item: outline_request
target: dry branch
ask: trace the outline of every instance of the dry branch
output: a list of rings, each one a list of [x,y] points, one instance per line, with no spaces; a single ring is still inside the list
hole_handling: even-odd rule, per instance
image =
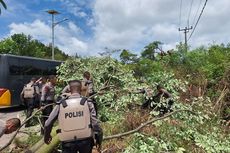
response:
[[[144,127],[149,124],[150,124],[159,120],[162,120],[175,114],[179,112],[185,111],[189,112],[193,114],[195,114],[193,111],[185,109],[186,110],[177,110],[173,112],[170,113],[158,118],[154,118],[142,124],[138,127],[137,128],[130,131],[118,134],[113,135],[111,136],[107,136],[103,138],[103,140],[107,140],[111,139],[118,138],[129,135],[135,133],[139,131]]]
[[[220,95],[215,103],[215,107],[214,105],[213,110],[214,110],[218,113],[220,113],[221,108],[223,104],[223,100],[228,92],[229,92],[229,89],[225,86],[227,85],[225,85]]]
[[[34,112],[33,115],[30,116],[30,117],[23,121],[23,123],[21,125],[14,134],[11,138],[8,143],[1,148],[0,147],[0,152],[7,148],[13,141],[16,136],[20,131],[21,127],[25,125],[24,124],[36,115],[36,114],[44,109],[49,106],[55,105],[55,103],[51,103],[53,104],[49,104],[42,107]],[[111,87],[115,87],[111,85],[109,86],[107,86],[103,85],[103,87],[99,89],[99,91],[91,96],[87,98],[91,98],[96,95],[100,93],[100,91],[104,90]]]

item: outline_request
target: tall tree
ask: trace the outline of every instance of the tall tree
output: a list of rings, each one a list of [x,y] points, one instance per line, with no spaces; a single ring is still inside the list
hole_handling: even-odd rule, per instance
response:
[[[3,7],[3,8],[7,9],[7,7],[4,1],[2,0],[0,0],[0,2]],[[0,9],[0,15],[1,13],[1,7]]]
[[[159,45],[163,44],[159,41],[155,41],[153,42],[148,45],[144,47],[144,50],[141,54],[141,55],[143,58],[147,58],[153,60],[155,60],[156,56],[155,58],[155,50],[159,48]]]
[[[137,55],[132,53],[129,51],[125,49],[123,49],[120,55],[120,58],[122,62],[126,64],[136,62],[138,60]]]
[[[43,58],[50,59],[51,57],[51,46],[47,46],[35,39],[31,39],[33,38],[29,35],[28,36],[23,34],[14,34],[14,35],[1,41],[0,42],[0,53],[5,54],[11,54],[25,56],[29,56]],[[68,58],[68,55],[63,52],[57,48],[55,48],[55,59],[60,60],[64,60]]]

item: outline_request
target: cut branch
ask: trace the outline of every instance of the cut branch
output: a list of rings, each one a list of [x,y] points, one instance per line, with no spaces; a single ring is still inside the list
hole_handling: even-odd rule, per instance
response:
[[[195,114],[193,111],[185,109],[186,110],[177,110],[173,112],[170,113],[158,118],[154,118],[142,124],[138,127],[137,128],[127,132],[122,133],[109,136],[104,137],[103,140],[107,140],[111,139],[118,138],[132,134],[140,131],[141,129],[149,124],[150,124],[159,120],[162,120],[171,116],[177,113],[184,111],[191,112],[189,113]]]
[[[20,131],[21,127],[25,125],[24,124],[36,115],[36,114],[44,109],[49,106],[55,105],[57,103],[51,103],[53,104],[49,104],[42,107],[34,112],[33,115],[30,116],[30,117],[23,121],[23,123],[21,125],[14,134],[11,138],[7,144],[5,144],[1,149],[0,147],[0,152],[8,147],[13,141],[16,136]],[[103,87],[99,89],[98,93],[96,93],[93,95],[88,98],[91,98],[99,93],[100,93],[100,91],[104,90],[111,87],[115,87],[111,85],[109,86],[103,86]],[[40,124],[40,121],[39,122]]]

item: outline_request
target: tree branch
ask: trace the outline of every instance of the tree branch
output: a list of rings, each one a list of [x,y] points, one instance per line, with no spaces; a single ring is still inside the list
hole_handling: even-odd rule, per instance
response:
[[[135,133],[139,131],[144,127],[149,124],[150,124],[159,120],[162,120],[175,114],[180,112],[185,111],[189,112],[193,114],[196,114],[192,111],[187,109],[183,110],[177,110],[173,112],[170,113],[158,118],[154,118],[144,123],[143,123],[138,127],[137,128],[127,132],[122,133],[109,136],[104,137],[103,140],[107,140],[111,139],[118,138],[129,135]]]
[[[5,145],[1,148],[0,147],[0,152],[8,147],[13,141],[16,136],[20,131],[21,127],[28,121],[36,115],[36,114],[44,109],[49,106],[55,105],[55,103],[51,103],[53,104],[49,104],[42,107],[34,112],[33,115],[30,116],[30,117],[23,121],[23,123],[21,125],[14,134],[7,144]],[[101,93],[99,92],[108,88],[113,87],[112,85],[108,86],[104,86],[98,90],[98,92],[87,98],[91,98],[99,93]]]

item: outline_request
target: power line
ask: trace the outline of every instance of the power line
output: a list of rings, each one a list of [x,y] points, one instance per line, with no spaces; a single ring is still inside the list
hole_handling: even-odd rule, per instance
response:
[[[196,24],[195,23],[195,20],[198,14],[198,12],[200,9],[202,0],[200,0],[199,5],[196,11],[195,15],[193,19],[192,25]]]
[[[180,3],[180,8],[179,21],[179,28],[181,25],[181,18],[182,6],[183,0],[181,0]]]
[[[195,30],[202,15],[208,1],[209,0],[206,0],[200,14],[196,23],[188,39],[189,41],[191,37]]]
[[[182,6],[183,0],[181,0],[180,3],[180,7],[179,20],[179,28],[181,25],[181,18]],[[181,42],[181,35],[179,30],[179,34],[180,40]]]
[[[193,4],[193,1],[195,0],[192,0],[190,6],[188,17],[187,21],[187,25],[189,28],[189,21],[190,17]]]

